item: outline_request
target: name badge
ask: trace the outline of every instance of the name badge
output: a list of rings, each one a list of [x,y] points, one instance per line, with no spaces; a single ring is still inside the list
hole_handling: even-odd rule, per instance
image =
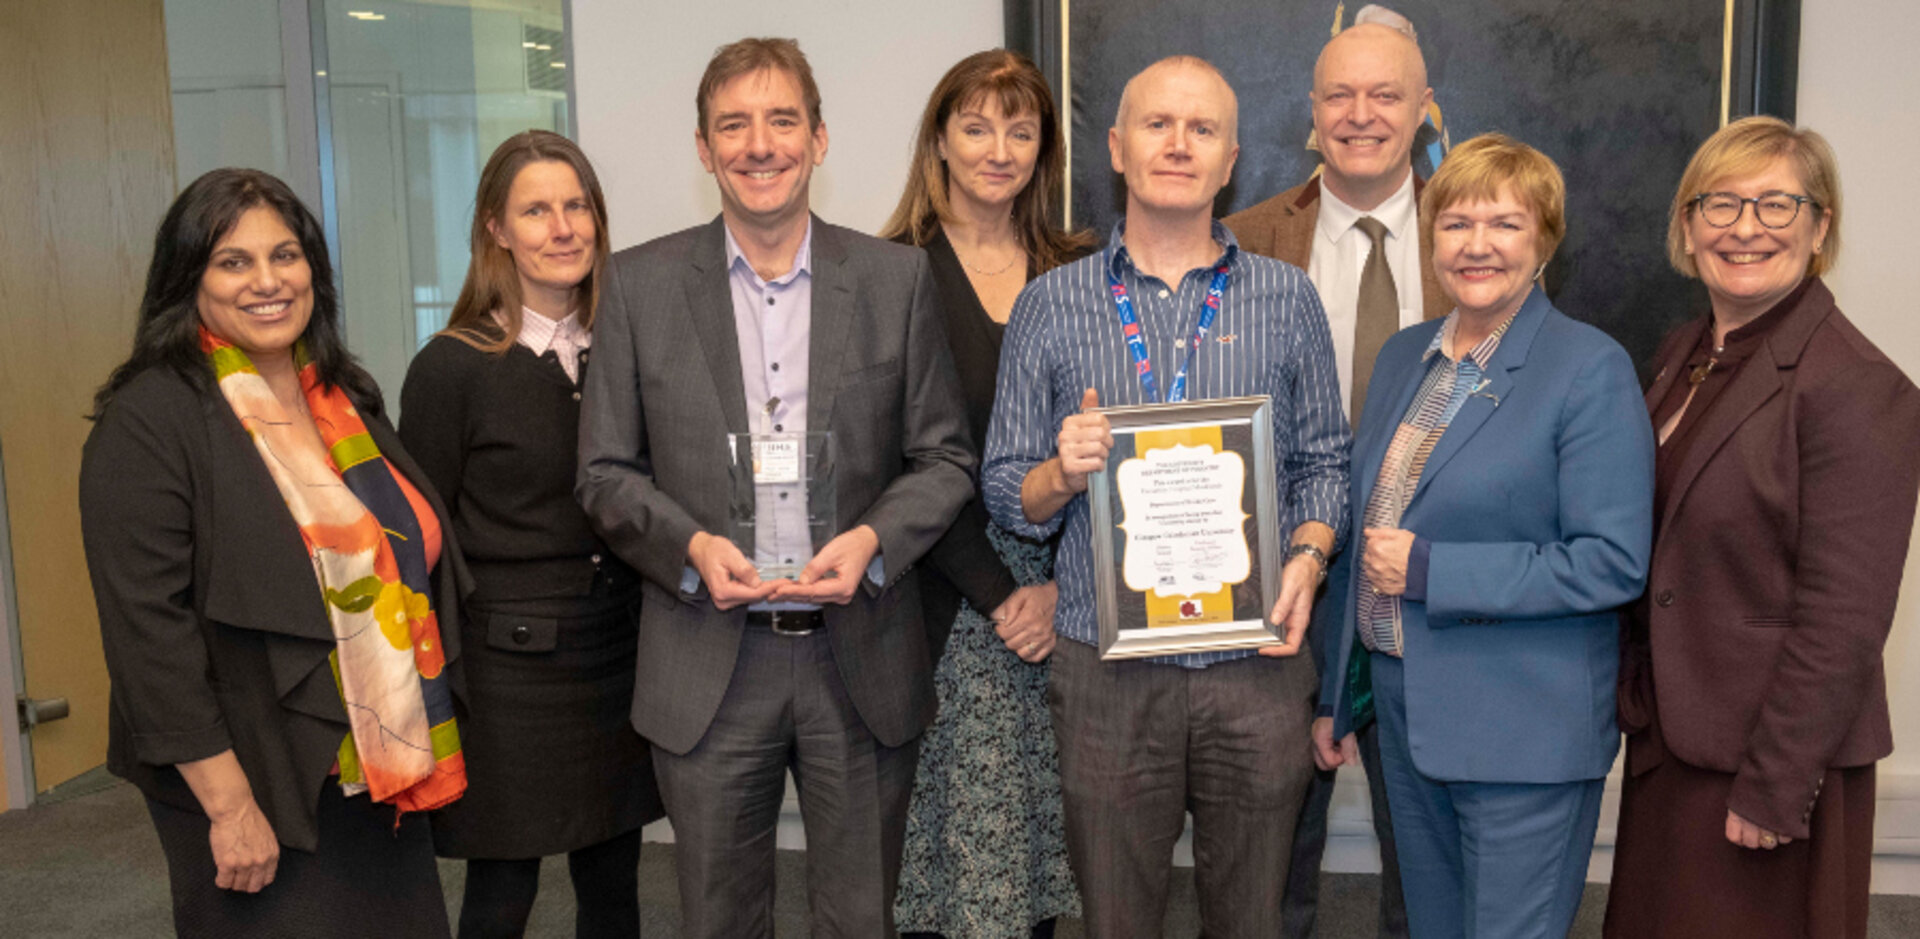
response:
[[[769,439],[757,436],[752,442],[754,483],[758,485],[798,483],[801,479],[804,455],[799,438],[795,437]]]

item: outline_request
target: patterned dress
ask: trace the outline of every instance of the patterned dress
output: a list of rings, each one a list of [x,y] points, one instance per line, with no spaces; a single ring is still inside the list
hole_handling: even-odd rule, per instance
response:
[[[922,738],[894,915],[902,932],[936,932],[952,939],[1024,939],[1042,919],[1079,915],[1080,903],[1066,856],[1058,760],[1046,699],[1048,665],[1025,663],[1002,644],[989,617],[963,603],[934,677],[940,713]],[[1028,542],[993,525],[989,537],[1021,587],[1046,582],[1051,548]]]

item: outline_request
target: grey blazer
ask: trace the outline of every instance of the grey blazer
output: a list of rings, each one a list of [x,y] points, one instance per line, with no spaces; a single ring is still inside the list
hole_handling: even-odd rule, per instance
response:
[[[745,609],[719,611],[702,586],[687,594],[680,590],[691,536],[702,530],[724,536],[728,517],[726,434],[749,432],[728,276],[723,221],[717,220],[616,253],[609,265],[595,320],[592,369],[587,370],[581,419],[579,498],[603,539],[645,578],[632,723],[639,733],[675,754],[692,750],[711,724],[731,680],[745,625]],[[834,433],[837,530],[867,524],[877,533],[888,583],[881,587],[864,578],[850,605],[826,607],[827,630],[844,684],[861,719],[882,744],[895,747],[917,737],[935,712],[930,652],[913,568],[973,494],[971,454],[956,373],[942,328],[934,284],[924,253],[815,220],[814,227],[807,427]]]

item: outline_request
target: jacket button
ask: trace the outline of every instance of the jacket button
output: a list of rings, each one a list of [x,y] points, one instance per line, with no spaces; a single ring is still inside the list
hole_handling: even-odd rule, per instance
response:
[[[1657,605],[1664,607],[1671,607],[1674,597],[1672,590],[1662,590],[1655,598]]]
[[[524,645],[530,641],[531,637],[529,629],[525,626],[515,626],[510,635],[515,644]]]

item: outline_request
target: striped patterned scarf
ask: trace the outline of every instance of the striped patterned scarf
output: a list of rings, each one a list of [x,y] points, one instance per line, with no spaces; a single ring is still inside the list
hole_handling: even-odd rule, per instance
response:
[[[1428,458],[1466,401],[1484,385],[1485,370],[1515,317],[1510,313],[1490,334],[1454,361],[1443,352],[1450,345],[1460,317],[1457,309],[1449,314],[1421,359],[1428,371],[1399,421],[1382,462],[1361,521],[1365,528],[1401,528],[1404,514],[1420,484]],[[1356,565],[1356,621],[1364,647],[1398,657],[1404,654],[1403,597],[1381,595],[1367,576],[1363,565]]]
[[[466,790],[466,774],[448,685],[437,617],[432,607],[424,540],[415,511],[343,390],[322,385],[303,345],[295,348],[295,360],[306,403],[325,449],[320,448],[278,401],[244,352],[201,328],[200,344],[212,363],[221,392],[253,440],[308,549],[337,643],[330,660],[352,730],[338,751],[341,782],[348,796],[370,791],[373,800],[393,804],[401,812],[430,810],[453,802]]]

